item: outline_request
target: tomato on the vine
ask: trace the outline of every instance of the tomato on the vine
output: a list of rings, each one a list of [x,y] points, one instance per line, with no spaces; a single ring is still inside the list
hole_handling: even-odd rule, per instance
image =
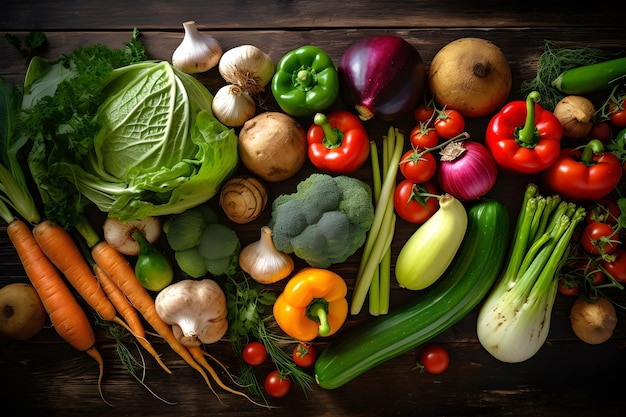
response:
[[[618,128],[622,128],[626,127],[626,98],[621,98],[616,102],[611,102],[608,112],[609,119],[612,124]]]
[[[430,121],[433,116],[435,110],[434,107],[428,107],[425,105],[420,105],[415,109],[414,114],[414,118],[417,123],[422,123],[426,124]]]
[[[618,243],[613,236],[614,230],[612,226],[606,223],[600,222],[594,222],[586,225],[583,231],[580,242],[584,250],[588,253],[593,255],[606,254],[612,254],[617,247]]]
[[[407,179],[403,179],[396,187],[394,194],[394,207],[397,214],[404,220],[408,222],[420,224],[425,222],[429,218],[438,210],[439,206],[438,198],[430,196],[424,195],[424,193],[433,194],[438,194],[438,190],[433,183],[429,182],[421,184],[417,184]]]
[[[449,355],[447,351],[443,346],[436,344],[431,344],[424,349],[420,357],[420,363],[428,373],[435,374],[441,374],[448,368],[450,361]]]
[[[465,120],[462,114],[456,110],[452,109],[443,109],[438,114],[434,126],[440,137],[445,140],[450,139],[459,135],[465,130]]]
[[[611,138],[612,130],[611,125],[606,121],[604,122],[599,122],[594,124],[589,136],[592,139],[597,139],[603,142],[607,142]]]
[[[317,354],[315,349],[311,343],[301,342],[294,347],[292,356],[295,364],[301,367],[305,368],[313,365],[317,357]]]
[[[280,370],[274,370],[267,374],[264,382],[264,386],[265,390],[271,397],[278,398],[284,397],[291,389],[291,378],[287,375],[281,375]]]
[[[577,281],[573,280],[568,280],[561,277],[558,281],[558,291],[562,294],[568,296],[573,296],[578,294],[580,290],[580,285]]]
[[[411,130],[409,138],[411,144],[413,148],[419,149],[423,149],[432,148],[438,145],[439,141],[439,135],[435,129],[431,127],[426,127],[424,124],[420,123]]]
[[[252,366],[257,366],[262,364],[265,360],[267,356],[267,351],[265,347],[261,342],[257,341],[251,341],[245,345],[242,352],[243,360],[248,364]]]
[[[613,252],[614,260],[610,262],[607,260],[603,260],[601,263],[603,268],[605,268],[608,272],[615,280],[623,283],[626,282],[626,249],[620,247]]]
[[[402,157],[399,164],[399,168],[403,176],[415,183],[423,183],[430,180],[435,175],[437,164],[435,159],[431,152],[422,150],[413,149],[406,152]]]
[[[619,206],[614,200],[608,199],[603,199],[595,203],[587,213],[586,216],[586,223],[601,222],[611,224],[616,224],[621,212]]]

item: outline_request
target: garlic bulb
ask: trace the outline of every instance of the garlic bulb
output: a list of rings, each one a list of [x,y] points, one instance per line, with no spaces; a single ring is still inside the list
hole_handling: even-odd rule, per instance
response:
[[[588,99],[581,96],[570,95],[565,97],[557,103],[553,112],[563,127],[563,136],[570,138],[577,139],[586,137],[591,131],[593,127],[593,118],[596,110],[592,102]]]
[[[224,79],[228,82],[232,84],[238,85],[245,89],[249,94],[254,95],[264,91],[264,87],[270,82],[274,74],[274,64],[270,56],[253,45],[241,45],[225,52],[219,62],[218,70]]]
[[[226,126],[233,127],[237,127],[241,126],[255,115],[256,111],[256,104],[250,95],[241,86],[230,84],[220,88],[215,95],[212,102],[212,109],[215,117]]]
[[[286,278],[294,270],[294,261],[289,255],[276,249],[272,239],[272,230],[267,226],[261,227],[261,236],[259,240],[246,246],[240,251],[239,258],[239,266],[246,272],[256,281],[262,284],[271,284]]]
[[[194,21],[187,21],[182,24],[184,29],[184,38],[172,55],[172,65],[181,71],[190,74],[204,72],[209,70],[217,65],[222,55],[222,49],[218,42],[212,36],[201,34],[198,30]]]

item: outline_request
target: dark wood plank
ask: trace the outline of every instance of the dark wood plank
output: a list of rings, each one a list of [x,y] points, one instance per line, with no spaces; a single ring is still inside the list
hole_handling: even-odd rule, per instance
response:
[[[449,371],[436,377],[412,370],[421,348],[392,359],[337,390],[315,388],[308,398],[295,389],[285,399],[272,401],[276,408],[267,412],[219,389],[222,405],[196,372],[188,368],[161,340],[150,338],[174,373],[167,376],[149,356],[145,385],[173,405],[158,400],[128,374],[118,359],[114,340],[100,328],[97,343],[107,362],[103,391],[111,406],[104,403],[96,390],[97,370],[93,360],[60,340],[53,329],[46,329],[30,341],[15,343],[0,340],[0,400],[9,416],[36,415],[59,416],[159,416],[204,415],[227,416],[289,415],[316,416],[490,416],[513,415],[552,416],[587,415],[622,416],[626,402],[616,381],[626,372],[626,318],[621,310],[618,327],[611,341],[599,346],[589,346],[576,339],[569,326],[569,309],[574,299],[559,296],[555,305],[548,341],[536,356],[521,364],[502,364],[490,356],[478,343],[475,330],[477,310],[434,340],[446,345],[453,359]],[[10,0],[4,2],[0,22],[1,30],[21,36],[32,30],[44,30],[50,41],[46,56],[53,59],[84,44],[103,43],[117,48],[129,40],[133,26],[139,28],[151,58],[168,60],[182,38],[181,22],[192,19],[217,38],[225,49],[246,43],[255,44],[277,61],[283,54],[303,44],[314,44],[326,50],[336,63],[348,45],[365,36],[387,32],[400,35],[417,47],[426,63],[447,43],[461,37],[477,36],[496,42],[510,61],[514,79],[513,99],[521,81],[534,76],[535,66],[546,39],[571,47],[591,46],[617,51],[626,47],[623,18],[607,6],[590,14],[589,9],[578,9],[565,2],[423,1],[273,1],[263,2],[222,0],[198,2],[143,1],[75,2],[20,1]],[[489,196],[504,201],[513,219],[517,214],[523,188],[528,181],[542,182],[540,177],[503,176]],[[0,284],[27,280],[6,234],[6,225],[0,225]],[[26,69],[10,46],[0,40],[0,75],[21,82]],[[258,239],[258,230],[269,218],[268,211],[255,222],[235,227],[243,244]],[[236,367],[236,360],[226,340],[207,347],[210,352],[230,366]],[[352,289],[360,252],[332,269],[343,275]],[[314,169],[308,163],[296,178],[272,186],[271,195],[294,191],[296,183]],[[197,76],[213,94],[224,84],[216,69]],[[416,227],[400,221],[393,246],[395,255]],[[487,119],[468,120],[468,130],[474,139],[482,140]],[[374,120],[366,124],[371,137],[380,140],[389,124]],[[392,302],[393,306],[409,301],[413,294],[393,285]],[[349,319],[346,329],[370,318],[365,311]],[[407,133],[414,124],[409,117],[393,123]],[[365,167],[355,175],[369,181],[370,172]],[[332,338],[315,341],[321,351]],[[269,94],[266,108],[278,109]],[[616,298],[626,305],[623,293],[616,293]],[[259,369],[259,376],[270,370],[265,366]]]

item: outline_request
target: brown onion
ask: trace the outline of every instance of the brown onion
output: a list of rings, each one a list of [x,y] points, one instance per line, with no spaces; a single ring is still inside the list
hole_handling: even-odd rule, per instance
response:
[[[482,196],[489,192],[494,185],[497,177],[497,166],[493,157],[487,148],[478,142],[465,140],[466,141],[454,141],[445,146],[440,153],[440,161],[438,169],[438,181],[442,190],[461,200],[472,200]]]

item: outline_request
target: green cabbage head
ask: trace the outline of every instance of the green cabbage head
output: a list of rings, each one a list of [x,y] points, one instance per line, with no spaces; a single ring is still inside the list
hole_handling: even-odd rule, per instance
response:
[[[78,158],[66,150],[39,152],[35,143],[30,163],[41,192],[54,201],[56,192],[64,187],[63,182],[71,184],[82,196],[112,217],[124,220],[179,213],[205,202],[217,194],[223,182],[233,174],[238,162],[237,137],[233,130],[220,123],[212,114],[211,107],[213,96],[197,79],[176,69],[167,61],[143,61],[114,69],[106,79],[101,91],[102,100],[95,111],[92,121],[98,128],[84,155]]]

